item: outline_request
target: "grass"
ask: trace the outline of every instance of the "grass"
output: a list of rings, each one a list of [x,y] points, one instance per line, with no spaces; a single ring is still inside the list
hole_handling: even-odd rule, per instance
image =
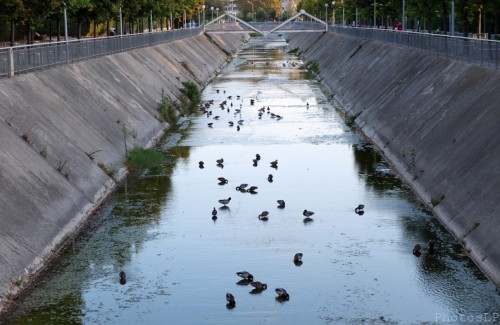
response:
[[[185,87],[180,90],[182,94],[181,98],[182,108],[183,112],[187,115],[193,114],[197,109],[200,104],[201,100],[201,92],[198,87],[197,84],[191,81],[181,83]]]
[[[138,170],[143,169],[157,165],[161,163],[165,159],[162,153],[152,149],[140,148],[135,148],[130,151],[125,163],[127,167],[131,170]]]
[[[110,177],[115,180],[116,170],[112,168],[107,166],[102,162],[98,162],[98,166]]]
[[[308,62],[306,66],[308,70],[312,72],[314,74],[318,74],[320,70],[319,67],[318,63],[314,60],[312,60]]]
[[[158,104],[157,108],[159,115],[159,119],[161,122],[165,122],[171,125],[175,125],[177,123],[179,112],[179,108],[177,104],[173,102],[172,102],[164,95],[164,91],[162,88],[162,92],[160,101]]]

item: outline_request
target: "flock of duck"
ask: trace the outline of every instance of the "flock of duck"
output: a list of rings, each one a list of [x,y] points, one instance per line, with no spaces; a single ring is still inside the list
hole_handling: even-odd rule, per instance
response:
[[[259,281],[254,281],[254,277],[249,271],[240,271],[235,274],[242,278],[238,283],[240,285],[250,285],[254,288],[250,293],[259,293],[267,289],[267,284]],[[257,194],[258,186],[249,186],[249,184],[243,183],[234,188],[243,193]],[[286,289],[280,287],[275,289],[277,295],[276,300],[281,302],[288,301],[290,296]],[[272,118],[279,120],[283,118],[281,115],[275,114],[270,112],[270,106],[258,109],[258,118],[261,119],[265,112]],[[212,117],[213,113],[210,107],[214,104],[214,100],[208,100],[200,109],[208,118]],[[226,292],[226,307],[232,310],[236,305],[236,299],[232,293]],[[308,223],[313,221],[312,216],[316,213],[305,208],[302,213],[304,223]],[[234,114],[236,118],[238,114],[240,119],[237,122],[237,131],[240,131],[240,127],[243,126],[244,121],[241,117],[242,101],[239,109],[235,109]],[[218,209],[228,209],[228,206],[231,202],[231,196],[217,200],[222,206]],[[218,105],[224,111],[230,112],[234,102],[229,102],[225,100]],[[297,266],[302,265],[303,253],[296,253],[293,258],[293,263]],[[264,222],[269,221],[269,211],[265,210],[258,215],[258,219]],[[419,257],[422,253],[422,245],[416,244],[413,249],[413,255]],[[429,254],[435,253],[435,240],[430,240],[428,244],[427,250]],[[354,208],[354,212],[359,215],[364,215],[364,205],[360,204]],[[218,219],[218,210],[214,206],[211,212],[211,217],[214,222]],[[120,284],[126,284],[126,275],[124,271],[119,272]],[[277,199],[277,208],[284,209],[286,205],[284,199]],[[225,185],[229,183],[228,179],[224,177],[218,177],[218,185]],[[278,170],[278,159],[269,162],[269,166],[274,169]],[[260,154],[256,154],[253,160],[253,166],[257,166],[261,159]],[[217,167],[224,168],[224,159],[221,158],[215,161]],[[269,174],[267,178],[268,182],[272,183],[274,179],[273,174]],[[199,168],[203,169],[205,165],[204,161],[199,161]],[[213,128],[215,122],[209,122],[208,127]],[[234,121],[228,121],[230,127],[234,127]],[[254,105],[256,100],[251,99],[249,104]],[[214,116],[214,120],[219,120],[221,116]],[[305,108],[309,109],[309,103],[307,103]],[[227,99],[231,100],[233,96],[228,96]],[[236,98],[240,100],[239,94]]]

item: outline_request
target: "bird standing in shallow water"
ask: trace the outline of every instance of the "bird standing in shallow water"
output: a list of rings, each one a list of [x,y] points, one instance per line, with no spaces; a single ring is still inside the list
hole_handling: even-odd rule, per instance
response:
[[[229,199],[221,199],[217,201],[225,206],[228,204],[229,204],[229,203],[231,199],[231,197],[227,198]]]
[[[260,291],[268,289],[267,288],[267,284],[259,282],[260,281],[253,281],[255,282],[251,282],[250,285],[254,287],[255,289]]]
[[[219,185],[223,185],[228,183],[228,180],[227,179],[223,177],[219,177],[218,179],[219,183]]]
[[[214,207],[212,211],[212,218],[213,220],[217,219],[217,213],[218,213],[215,207]]]
[[[418,258],[421,254],[421,245],[417,244],[416,244],[413,249],[413,255],[417,256]]]
[[[253,275],[246,271],[242,271],[240,272],[236,272],[236,274],[245,280],[249,281],[253,281]]]
[[[278,160],[276,160],[271,162],[270,161],[270,166],[273,168],[277,169],[278,165]]]
[[[126,284],[126,273],[124,271],[120,271],[119,275],[120,279],[120,284],[122,284],[122,285]]]
[[[230,293],[226,293],[226,300],[228,305],[232,305],[233,307],[235,304],[235,300],[234,296]]]
[[[273,175],[271,174],[269,174],[267,179],[269,183],[270,181],[272,184],[273,180]]]
[[[205,162],[201,161],[199,163],[199,168],[202,169],[204,168],[204,163]]]
[[[285,300],[289,300],[289,295],[285,289],[283,288],[276,288],[275,291],[278,295],[277,299]]]
[[[359,204],[355,209],[354,212],[359,215],[363,215],[364,213],[364,206],[363,204]]]
[[[310,217],[315,214],[313,211],[309,211],[305,209],[303,212],[303,216],[308,217]]]
[[[302,262],[303,253],[296,253],[294,256],[294,261],[295,263],[300,262]]]
[[[278,206],[278,208],[282,209],[285,208],[285,201],[280,199],[281,200],[277,200]]]
[[[263,211],[258,217],[259,220],[266,221],[268,220],[269,212],[267,211]]]

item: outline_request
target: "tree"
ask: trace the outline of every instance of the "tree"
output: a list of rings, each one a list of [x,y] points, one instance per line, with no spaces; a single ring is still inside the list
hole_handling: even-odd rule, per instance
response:
[[[10,22],[10,45],[14,47],[15,41],[15,24],[23,19],[26,13],[24,6],[23,0],[4,0],[3,6],[0,6],[0,21],[5,21]]]

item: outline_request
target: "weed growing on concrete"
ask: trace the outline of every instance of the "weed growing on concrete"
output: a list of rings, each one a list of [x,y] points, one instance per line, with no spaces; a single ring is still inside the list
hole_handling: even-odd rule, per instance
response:
[[[175,125],[177,122],[178,117],[179,113],[179,109],[177,104],[173,102],[171,102],[168,98],[164,96],[164,91],[162,88],[162,92],[160,101],[158,104],[157,108],[159,115],[159,119],[161,122],[165,122],[169,124],[170,125]]]
[[[98,166],[110,177],[115,180],[116,170],[112,168],[107,166],[102,162],[98,162]]]
[[[471,225],[472,226],[468,228],[463,236],[464,239],[467,236],[479,226],[480,224],[479,222],[475,222]]]
[[[58,172],[62,173],[62,171],[65,166],[67,162],[66,160],[63,162],[59,161],[59,164],[57,168]]]
[[[311,60],[307,63],[306,68],[314,74],[319,74],[320,71],[318,63],[314,60]]]
[[[432,206],[434,206],[438,205],[441,201],[445,199],[446,195],[442,193],[438,193],[436,196],[431,198],[431,202]]]
[[[410,160],[407,171],[410,174],[415,178],[416,178],[416,155],[415,150],[413,147],[410,151]]]
[[[181,84],[185,87],[180,90],[182,94],[181,98],[182,108],[184,113],[188,115],[193,114],[197,109],[201,101],[201,93],[196,83],[188,81]]]
[[[129,155],[127,156],[125,164],[130,170],[134,170],[147,168],[152,166],[157,165],[162,162],[164,158],[163,154],[159,152],[152,149],[140,148],[138,147],[131,150]]]
[[[47,152],[44,148],[44,150],[42,150],[39,152],[42,157],[47,158]]]
[[[300,55],[300,49],[297,47],[294,48],[288,51],[288,54],[293,55]]]
[[[86,155],[92,160],[96,159],[95,158],[94,155],[98,152],[103,151],[101,150],[95,150],[97,151],[90,152],[86,152]]]

